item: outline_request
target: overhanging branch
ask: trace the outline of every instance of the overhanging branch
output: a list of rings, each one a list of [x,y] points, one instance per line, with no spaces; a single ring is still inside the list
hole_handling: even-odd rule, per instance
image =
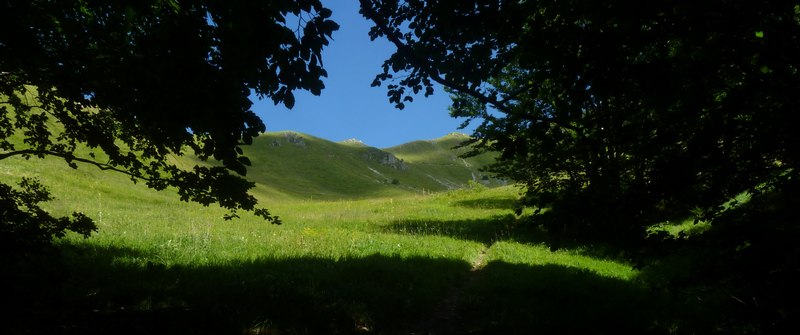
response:
[[[418,67],[419,70],[434,81],[442,85],[466,94],[476,99],[483,104],[488,105],[508,115],[515,115],[513,109],[508,103],[514,97],[520,94],[526,89],[530,87],[529,85],[524,86],[506,98],[502,100],[485,95],[478,90],[469,87],[444,78],[436,71],[428,70],[436,68],[435,64],[431,64],[427,57],[419,53],[413,48],[402,41],[399,36],[390,29],[387,21],[378,15],[371,6],[366,6],[362,5],[363,14],[371,19],[379,30],[389,41],[395,45],[398,50],[412,58],[419,64],[424,64],[426,67]],[[575,131],[579,134],[581,133],[578,127],[561,122],[552,118],[527,118],[532,121],[539,122],[550,123],[563,128]]]
[[[69,153],[45,150],[41,150],[25,149],[27,150],[22,150],[0,153],[0,160],[1,160],[15,156],[32,155],[39,156],[53,156],[62,158],[69,161],[74,161],[95,166],[101,170],[109,170],[124,174],[134,178],[149,181],[167,181],[169,180],[158,178],[153,178],[147,177],[103,163],[98,162],[88,159],[77,157]]]

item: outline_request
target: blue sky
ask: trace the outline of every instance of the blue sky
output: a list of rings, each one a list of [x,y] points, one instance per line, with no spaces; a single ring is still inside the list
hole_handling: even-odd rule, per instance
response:
[[[471,129],[457,130],[463,119],[455,119],[450,117],[447,109],[450,103],[448,95],[438,86],[433,96],[426,98],[422,95],[418,96],[402,110],[396,109],[387,99],[385,84],[380,87],[370,87],[371,82],[381,69],[382,62],[395,51],[395,47],[385,40],[370,41],[368,34],[370,24],[358,12],[358,1],[328,0],[323,3],[333,11],[332,19],[340,25],[340,30],[334,33],[332,43],[323,50],[323,62],[328,74],[324,81],[326,87],[318,97],[304,91],[295,91],[296,103],[291,111],[280,105],[275,107],[270,100],[256,101],[253,110],[261,117],[269,131],[293,130],[334,141],[356,138],[371,146],[385,148],[416,140],[434,139],[455,131],[471,133]]]

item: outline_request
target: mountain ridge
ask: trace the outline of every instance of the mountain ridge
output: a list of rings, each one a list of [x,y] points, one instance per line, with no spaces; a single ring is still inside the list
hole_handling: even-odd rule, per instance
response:
[[[494,178],[480,169],[493,161],[493,154],[484,154],[468,158],[459,158],[467,149],[453,149],[456,145],[469,138],[466,134],[449,134],[434,140],[415,141],[384,149],[369,146],[357,140],[335,142],[299,132],[286,131],[266,132],[255,138],[251,146],[243,147],[245,155],[254,163],[248,170],[247,178],[257,183],[258,189],[266,194],[279,194],[294,197],[334,200],[339,199],[364,198],[379,196],[397,196],[405,194],[436,192],[467,186],[471,181],[490,186],[505,185],[503,181]]]
[[[384,149],[378,149],[357,141],[334,142],[314,136],[293,131],[262,133],[254,139],[252,145],[242,147],[243,152],[253,164],[247,168],[246,178],[256,184],[251,193],[265,202],[305,200],[341,200],[395,197],[444,191],[467,186],[471,183],[479,183],[490,187],[504,185],[505,181],[494,178],[480,169],[493,162],[495,154],[487,153],[468,158],[460,158],[467,148],[453,149],[468,136],[450,134],[434,140],[415,141]],[[6,159],[0,167],[0,179],[14,184],[21,176],[40,177],[46,184],[72,192],[77,188],[107,183],[106,188],[117,188],[124,193],[139,186],[132,184],[127,176],[82,165],[76,170],[70,168],[60,159],[52,157],[40,160]],[[195,165],[219,165],[219,162],[204,162],[191,155],[174,155],[170,161],[182,168],[190,169]],[[91,153],[89,148],[81,148],[81,153]],[[95,152],[100,158],[103,153]]]

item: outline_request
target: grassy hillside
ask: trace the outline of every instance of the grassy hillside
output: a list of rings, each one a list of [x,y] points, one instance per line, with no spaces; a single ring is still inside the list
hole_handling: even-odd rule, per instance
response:
[[[436,140],[421,140],[411,142],[385,149],[409,162],[428,164],[444,165],[459,164],[463,165],[465,163],[457,156],[467,151],[464,149],[453,149],[460,144],[470,138],[467,135],[462,133],[451,133]],[[469,158],[468,161],[474,161],[476,158]]]
[[[432,147],[416,147],[413,143],[386,151],[367,146],[357,141],[347,141],[336,143],[308,135],[291,132],[265,133],[255,139],[252,146],[242,147],[254,165],[248,169],[247,177],[258,184],[255,193],[272,200],[291,199],[322,200],[359,199],[379,197],[392,197],[413,194],[423,194],[464,187],[471,179],[492,186],[501,185],[499,181],[484,176],[478,169],[492,161],[489,155],[463,160],[457,157],[459,151],[451,150],[465,137],[447,136],[437,140],[418,143],[430,143]],[[173,162],[185,168],[201,163],[190,157],[174,157]],[[11,142],[22,143],[20,133],[11,137]],[[88,157],[89,150],[80,148],[77,155]],[[60,125],[52,123],[48,126],[55,132],[59,132]],[[95,152],[99,160],[103,160],[103,153]]]
[[[97,220],[100,231],[87,239],[72,235],[56,241],[64,261],[31,273],[10,271],[2,278],[12,284],[0,285],[7,320],[0,324],[2,334],[344,334],[669,333],[700,314],[691,306],[649,289],[636,280],[638,272],[627,264],[595,257],[585,247],[551,253],[542,242],[541,233],[513,215],[516,187],[472,188],[422,195],[402,180],[424,180],[427,165],[409,158],[403,171],[374,160],[385,152],[360,145],[337,144],[301,134],[304,145],[291,135],[269,134],[260,137],[250,153],[254,163],[249,176],[263,184],[256,192],[265,206],[285,221],[278,227],[244,214],[240,220],[222,221],[223,209],[179,202],[174,191],[157,192],[132,183],[125,176],[84,166],[75,171],[58,159],[26,160],[16,157],[0,161],[0,180],[13,184],[23,176],[39,177],[51,189],[56,200],[45,205],[48,210],[61,216],[78,210]],[[319,198],[349,195],[354,197],[381,196],[376,198],[324,201]],[[372,168],[389,178],[403,178],[399,185],[382,182]],[[447,139],[416,144],[436,149]],[[322,187],[313,182],[322,180],[331,181]],[[318,194],[312,202],[304,194]]]
[[[514,216],[512,209],[517,190],[513,187],[459,189],[435,194],[334,201],[310,201],[288,197],[276,202],[262,198],[267,207],[286,222],[278,227],[245,215],[236,221],[222,221],[223,209],[179,202],[173,191],[157,192],[132,183],[124,176],[83,167],[74,171],[57,159],[26,160],[14,158],[0,164],[0,180],[12,181],[22,176],[37,176],[52,189],[57,200],[47,204],[48,210],[61,215],[78,209],[99,221],[100,231],[87,239],[71,235],[57,242],[66,263],[20,279],[15,285],[0,285],[8,318],[0,327],[0,334],[140,334],[181,333],[204,334],[376,334],[617,333],[661,333],[694,311],[636,282],[637,271],[623,263],[593,257],[582,248],[551,253],[540,238],[541,234]],[[330,143],[308,138],[307,149],[321,152]],[[342,162],[338,169],[357,168],[361,156]],[[311,166],[299,164],[305,173],[320,173]]]
[[[486,177],[479,169],[491,161],[491,157],[487,155],[464,160],[457,157],[459,152],[451,149],[461,141],[458,137],[448,136],[435,141],[417,142],[384,150],[367,146],[357,142],[346,142],[336,143],[308,135],[291,132],[266,133],[257,138],[252,146],[243,149],[254,165],[248,171],[248,178],[258,183],[262,193],[270,195],[283,195],[295,198],[332,200],[395,196],[436,192],[466,186],[471,179],[493,186],[501,184],[496,180]]]
[[[504,184],[503,182],[494,178],[488,173],[481,171],[482,168],[493,163],[495,158],[495,154],[487,153],[467,158],[458,157],[469,151],[467,148],[455,148],[468,139],[468,135],[460,133],[452,133],[438,139],[425,141],[416,141],[385,149],[387,151],[402,159],[421,171],[425,171],[430,179],[433,175],[438,179],[446,180],[455,184],[461,184],[465,180],[473,180],[483,183],[488,186],[495,186]]]

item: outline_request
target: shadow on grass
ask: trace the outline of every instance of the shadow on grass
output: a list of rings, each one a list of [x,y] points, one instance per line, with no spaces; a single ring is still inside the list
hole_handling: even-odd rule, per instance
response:
[[[497,241],[512,241],[529,244],[540,244],[546,241],[546,233],[537,227],[521,224],[514,215],[499,215],[482,219],[454,220],[396,220],[383,227],[384,232],[424,236],[432,235],[450,237],[462,240],[479,242],[488,245]]]
[[[707,326],[692,306],[678,302],[674,297],[656,293],[636,283],[602,276],[586,270],[558,265],[541,265],[533,266],[493,261],[482,269],[480,277],[465,288],[464,302],[459,309],[463,319],[458,333],[487,334],[653,334],[680,333],[709,333]]]
[[[141,250],[87,246],[64,246],[68,272],[59,288],[50,288],[35,301],[26,301],[20,306],[4,306],[6,322],[0,325],[0,333],[5,334],[310,334],[391,333],[428,315],[453,285],[464,280],[471,268],[467,262],[444,259],[410,258],[376,255],[367,257],[335,260],[318,258],[264,259],[237,261],[216,265],[166,267],[157,263],[157,256]],[[11,294],[13,287],[3,287],[4,294]]]
[[[553,235],[547,234],[543,227],[532,224],[530,216],[516,217],[510,214],[478,219],[444,220],[433,219],[411,220],[406,219],[393,221],[381,228],[383,232],[422,236],[440,236],[482,243],[488,247],[496,242],[507,241],[530,245],[542,245],[551,246],[558,244],[560,250],[569,250],[584,256],[599,259],[617,260],[622,262],[626,261],[619,249],[609,245],[573,240],[561,240],[554,244]]]
[[[655,332],[669,324],[671,309],[662,308],[666,300],[629,282],[601,277],[591,272],[556,266],[529,266],[491,262],[480,272],[478,280],[468,280],[471,265],[459,260],[421,258],[402,258],[382,255],[338,260],[316,258],[260,259],[205,266],[164,266],[145,259],[158,259],[147,252],[132,249],[67,246],[67,272],[63,284],[42,294],[45,300],[29,302],[3,315],[9,320],[0,326],[0,333],[9,334],[362,334],[405,334],[422,320],[428,320],[453,287],[468,283],[460,311],[463,316],[463,330],[475,333],[609,333],[629,330],[638,333]],[[17,288],[5,287],[10,293]]]
[[[461,200],[453,202],[453,206],[469,208],[478,209],[503,209],[514,210],[516,202],[516,198],[485,198],[483,199],[477,199]]]
[[[463,240],[474,241],[486,244],[490,244],[495,240],[514,223],[515,219],[513,215],[508,215],[504,216],[496,216],[485,219],[447,220],[396,220],[383,227],[384,232],[423,236],[433,235],[450,237]]]

